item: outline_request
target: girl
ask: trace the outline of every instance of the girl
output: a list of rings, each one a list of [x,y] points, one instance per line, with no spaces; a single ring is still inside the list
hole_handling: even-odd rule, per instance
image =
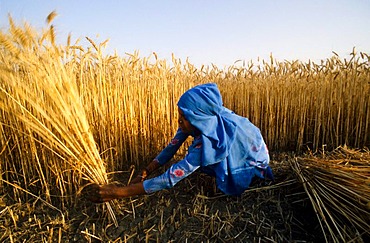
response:
[[[218,189],[229,195],[241,195],[249,186],[253,177],[266,178],[273,180],[272,170],[269,166],[269,155],[266,145],[259,129],[246,118],[239,116],[223,106],[222,97],[216,84],[209,83],[194,87],[183,94],[178,102],[179,117],[178,121],[179,127],[175,136],[164,150],[142,171],[141,175],[134,179],[130,186],[120,186],[111,184],[100,186],[95,184],[90,186],[88,196],[92,202],[104,202],[114,199],[155,192],[159,190],[171,188],[178,182],[199,169],[206,173],[215,177]],[[194,139],[184,159],[172,165],[163,175],[150,179],[146,179],[152,172],[169,161],[189,135]]]

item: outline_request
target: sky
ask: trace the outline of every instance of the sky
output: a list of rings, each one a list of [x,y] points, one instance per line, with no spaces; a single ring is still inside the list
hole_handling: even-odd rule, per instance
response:
[[[139,51],[141,57],[149,57],[154,51],[159,58],[171,61],[172,54],[183,61],[187,60],[196,66],[213,64],[221,68],[245,61],[269,60],[270,54],[279,61],[299,60],[305,62],[309,60],[316,62],[331,57],[333,51],[343,58],[347,57],[355,46],[357,51],[370,53],[370,0],[225,0],[158,0],[154,1],[134,0],[130,1],[120,0],[0,0],[0,30],[7,30],[9,13],[18,24],[26,22],[39,29],[47,27],[45,20],[48,14],[55,10],[58,15],[53,22],[56,30],[58,43],[66,43],[68,34],[71,34],[73,40],[80,38],[83,45],[86,36],[99,43],[109,39],[106,54],[117,52],[121,56]]]

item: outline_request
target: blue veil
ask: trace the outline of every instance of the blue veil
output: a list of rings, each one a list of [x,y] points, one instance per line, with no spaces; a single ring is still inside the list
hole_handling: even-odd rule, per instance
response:
[[[232,119],[233,112],[223,106],[222,98],[219,89],[215,83],[209,83],[207,84],[199,85],[192,88],[185,92],[180,98],[177,105],[183,112],[186,119],[201,132],[202,142],[202,160],[201,165],[205,166],[217,163],[225,159],[229,155],[230,149],[235,139],[236,134],[237,120]]]

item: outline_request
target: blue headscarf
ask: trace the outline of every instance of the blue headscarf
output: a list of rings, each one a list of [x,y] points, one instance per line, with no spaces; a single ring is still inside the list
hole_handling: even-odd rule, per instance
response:
[[[217,163],[225,159],[229,155],[230,149],[235,139],[236,129],[237,125],[235,120],[230,117],[234,114],[231,111],[223,106],[222,98],[219,90],[216,84],[212,83],[199,85],[185,92],[180,98],[178,102],[178,106],[183,112],[186,119],[201,132],[202,142],[203,143],[202,160],[201,165],[205,166]]]

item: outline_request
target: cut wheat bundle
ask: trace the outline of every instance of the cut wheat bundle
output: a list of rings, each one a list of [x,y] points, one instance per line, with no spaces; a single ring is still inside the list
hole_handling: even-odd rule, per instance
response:
[[[23,29],[14,25],[12,20],[9,16],[10,24],[9,35],[1,34],[2,55],[0,59],[1,66],[0,73],[0,109],[2,113],[2,121],[1,126],[5,126],[15,131],[14,138],[18,143],[19,148],[30,148],[32,152],[20,156],[19,161],[12,161],[20,165],[20,169],[25,175],[30,177],[36,172],[41,179],[43,188],[46,193],[46,198],[50,201],[50,191],[56,192],[57,189],[61,198],[68,198],[78,191],[80,185],[87,182],[102,184],[108,183],[108,179],[105,162],[101,158],[92,133],[76,78],[72,70],[66,68],[65,62],[69,56],[64,56],[65,50],[55,45],[53,33],[50,28],[44,31],[40,37],[27,27]],[[116,221],[111,204],[105,204],[114,222]],[[36,158],[39,163],[32,163],[32,158]],[[50,182],[57,182],[56,186]],[[5,39],[8,45],[3,44]]]
[[[354,241],[366,234],[370,234],[370,210],[369,206],[370,200],[370,150],[354,150],[347,147],[343,146],[330,153],[325,152],[319,156],[299,157],[292,161],[291,165],[309,197],[319,220],[322,229],[330,238],[336,242],[345,242]]]

